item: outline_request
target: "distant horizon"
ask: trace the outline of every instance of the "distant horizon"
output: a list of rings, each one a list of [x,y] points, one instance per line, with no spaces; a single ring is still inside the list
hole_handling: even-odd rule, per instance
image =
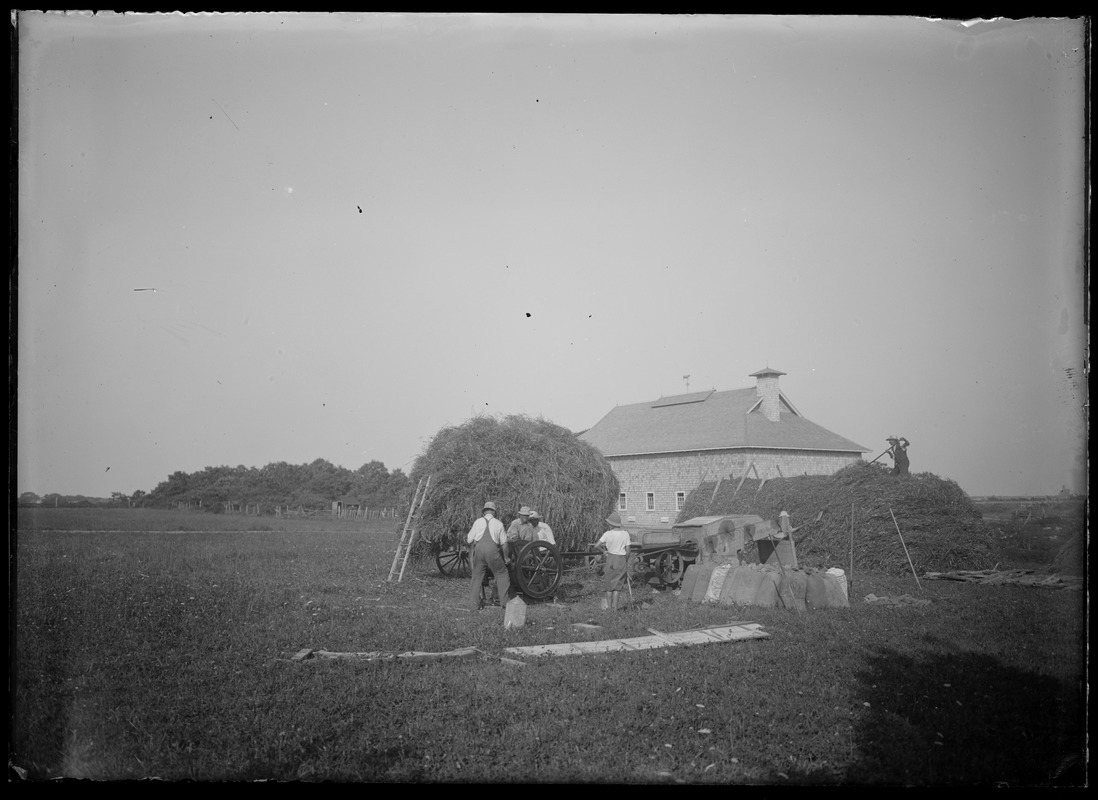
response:
[[[1062,494],[1066,488],[1071,496],[1087,496],[1087,492],[1075,490],[1065,486],[1059,491],[1044,494],[1036,493],[1006,494],[993,492],[978,494],[969,493],[962,485],[962,489],[971,499],[988,498],[1000,498],[1004,499],[1038,497],[1055,497]],[[58,492],[54,491],[40,492],[26,489],[18,492],[16,496],[17,499],[25,494],[30,493],[42,498],[55,495],[62,497],[84,497],[90,499],[110,499],[110,495],[93,495],[77,492]],[[177,470],[189,473],[200,472],[207,468],[234,467],[243,466],[249,469],[254,468],[261,469],[268,464],[279,463],[285,459],[261,465],[235,464],[209,464],[194,470]],[[167,475],[148,488],[139,487],[128,492],[122,492],[125,496],[130,496],[137,491],[149,492],[162,482],[168,480]],[[339,464],[319,455],[317,458],[327,460],[336,467],[351,470],[359,468]],[[391,473],[399,468],[406,475],[410,474],[411,470],[404,470],[400,467],[391,467],[386,464],[385,468]],[[309,464],[317,459],[303,462],[285,462],[293,464]],[[928,471],[913,470],[912,475],[916,476],[921,472],[925,473]],[[873,459],[864,457],[861,463],[869,463]],[[948,476],[935,475],[939,478],[949,480]],[[804,476],[787,476],[791,479]],[[370,459],[363,464],[379,459]]]

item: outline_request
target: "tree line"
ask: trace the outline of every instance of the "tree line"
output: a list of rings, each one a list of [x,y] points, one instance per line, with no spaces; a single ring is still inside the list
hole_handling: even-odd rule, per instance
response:
[[[391,507],[399,505],[408,488],[409,478],[399,468],[390,472],[381,461],[371,461],[352,471],[323,459],[317,459],[310,464],[297,465],[281,462],[269,464],[261,468],[238,466],[209,467],[190,474],[178,470],[155,487],[143,500],[143,505],[154,507],[173,507],[180,503],[191,504],[213,509],[228,502],[259,506],[264,509],[286,506],[320,509],[330,508],[333,501],[349,499],[369,507]]]
[[[323,459],[317,459],[309,464],[272,463],[260,468],[243,466],[231,467],[226,466],[208,467],[192,473],[177,470],[148,493],[139,490],[130,495],[115,491],[109,500],[78,497],[79,502],[64,502],[78,499],[51,494],[41,498],[26,492],[18,498],[21,505],[120,505],[130,507],[171,508],[182,504],[217,511],[223,510],[227,504],[258,506],[267,514],[279,506],[302,507],[308,509],[330,509],[333,501],[348,500],[369,508],[398,507],[408,492],[410,479],[399,468],[389,471],[381,461],[373,460],[352,471]]]

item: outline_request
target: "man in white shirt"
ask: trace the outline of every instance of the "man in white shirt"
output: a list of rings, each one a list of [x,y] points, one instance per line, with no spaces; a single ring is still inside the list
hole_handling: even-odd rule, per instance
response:
[[[529,523],[530,509],[527,505],[522,505],[519,510],[516,518],[512,521],[507,529],[506,537],[508,542],[520,542],[522,539],[522,529]],[[517,548],[518,544],[512,547]]]
[[[505,606],[510,597],[510,580],[504,557],[504,549],[506,545],[506,532],[502,523],[496,517],[496,505],[492,502],[486,502],[482,509],[482,516],[475,521],[467,536],[467,542],[473,545],[470,609],[475,612],[480,610],[482,603],[482,584],[487,571],[491,571],[495,577],[501,605]]]
[[[551,528],[542,521],[542,517],[537,510],[531,510],[528,518],[529,522],[533,527],[535,541],[546,541],[555,546],[555,538]]]
[[[626,578],[626,570],[631,539],[628,531],[622,528],[620,514],[615,511],[605,520],[613,527],[602,534],[601,538],[595,544],[595,548],[604,548],[606,552],[606,562],[604,573],[606,580],[606,596],[603,601],[603,610],[610,609],[617,611],[620,586]]]

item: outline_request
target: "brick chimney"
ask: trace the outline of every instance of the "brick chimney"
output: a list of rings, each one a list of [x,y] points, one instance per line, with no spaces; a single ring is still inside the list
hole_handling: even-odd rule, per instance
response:
[[[751,377],[757,377],[757,396],[762,399],[761,408],[762,414],[770,422],[779,422],[779,376],[787,374],[767,367],[763,370],[751,374]]]

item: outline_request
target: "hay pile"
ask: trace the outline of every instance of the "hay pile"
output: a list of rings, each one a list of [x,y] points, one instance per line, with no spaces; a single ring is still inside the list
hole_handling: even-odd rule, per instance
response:
[[[850,568],[851,504],[854,508],[854,569],[895,574],[910,574],[910,568],[888,508],[894,513],[918,575],[928,570],[985,569],[994,566],[995,541],[992,530],[984,523],[976,506],[956,483],[927,472],[903,478],[892,477],[887,466],[859,462],[829,476],[806,476],[766,480],[746,480],[735,495],[739,477],[704,483],[689,495],[679,521],[702,515],[753,514],[775,521],[782,509],[787,510],[795,527],[809,523],[823,510],[823,519],[795,533],[798,561],[806,566]]]
[[[605,520],[617,501],[619,484],[608,462],[594,447],[580,440],[567,429],[540,418],[513,415],[502,418],[477,417],[460,426],[441,429],[417,459],[411,473],[413,489],[422,476],[432,475],[431,485],[420,516],[417,538],[423,542],[451,546],[463,540],[486,500],[496,501],[504,525],[510,523],[522,503],[537,509],[553,531],[558,546],[566,551],[594,541],[606,528]],[[402,522],[407,513],[410,495],[405,501]]]

